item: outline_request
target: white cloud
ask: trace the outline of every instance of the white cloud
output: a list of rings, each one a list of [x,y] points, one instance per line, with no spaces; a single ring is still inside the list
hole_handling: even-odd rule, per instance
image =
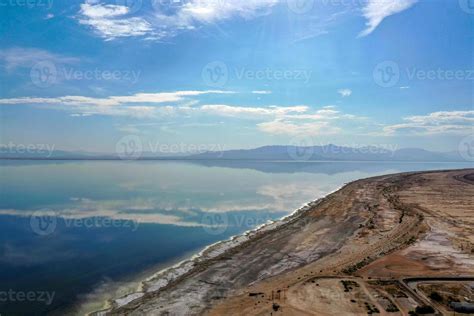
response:
[[[413,6],[419,0],[368,0],[366,6],[362,9],[363,15],[367,20],[366,25],[366,29],[359,34],[360,37],[366,36],[373,32],[379,25],[384,19],[390,16],[401,12]]]
[[[404,118],[405,123],[397,124],[384,127],[384,133],[390,135],[402,133],[419,135],[440,134],[462,134],[472,132],[474,124],[474,111],[444,111],[434,112],[427,115],[419,116],[412,116]]]
[[[258,129],[266,133],[277,135],[308,135],[312,136],[336,134],[343,131],[344,123],[356,120],[360,122],[366,120],[366,118],[350,114],[345,114],[338,110],[333,106],[326,106],[313,112],[307,111],[304,113],[289,113],[281,116],[277,116],[273,121],[264,122],[257,124]]]
[[[251,92],[254,94],[271,94],[272,92],[273,91],[265,90],[255,90]]]
[[[248,107],[225,105],[204,105],[198,109],[210,114],[231,117],[262,121],[256,125],[259,130],[269,134],[280,135],[296,135],[300,134],[315,135],[324,135],[337,133],[343,130],[336,124],[349,120],[358,120],[362,118],[356,116],[342,113],[333,106],[327,106],[315,111],[310,111],[309,107],[304,105],[284,107],[275,106],[261,107]]]
[[[211,90],[202,91],[183,91],[152,93],[139,93],[128,96],[112,96],[100,98],[81,96],[66,96],[50,98],[28,97],[4,99],[0,99],[0,105],[12,106],[35,105],[39,109],[51,109],[69,111],[73,117],[85,117],[94,115],[125,116],[140,118],[180,117],[190,117],[194,115],[209,115],[257,121],[256,127],[263,132],[274,134],[286,134],[290,135],[304,133],[312,135],[321,134],[331,134],[341,130],[336,124],[351,120],[361,120],[358,116],[342,113],[333,106],[327,106],[312,111],[308,105],[280,106],[238,106],[223,104],[208,104],[200,105],[199,96],[209,94],[233,94],[233,91]]]
[[[144,36],[148,39],[160,39],[174,36],[183,30],[191,30],[207,24],[216,23],[236,17],[248,19],[267,14],[272,6],[278,3],[278,0],[250,0],[242,1],[191,0],[171,12],[169,6],[159,1],[152,1],[155,13],[144,16],[130,16],[130,9],[126,6],[106,4],[88,0],[81,7],[79,23],[91,26],[100,36],[109,40],[121,37]]]
[[[86,16],[90,18],[101,19],[99,18],[115,17],[123,15],[129,13],[129,8],[126,6],[114,5],[96,4],[90,3],[85,3],[81,5],[81,13]]]
[[[274,6],[283,2],[279,0],[188,0],[182,5],[170,8],[167,3],[156,0],[151,1],[153,10],[144,14],[137,14],[131,11],[127,5],[107,4],[103,1],[87,0],[82,4],[77,18],[80,24],[91,26],[98,35],[108,40],[124,37],[143,37],[150,40],[159,40],[173,37],[184,31],[197,30],[206,25],[221,23],[236,18],[248,20],[261,16],[269,14]],[[367,19],[366,28],[358,36],[365,36],[373,32],[385,18],[403,11],[413,6],[419,0],[365,0],[365,5],[362,9],[362,15]],[[315,19],[308,19],[302,31],[296,33],[297,41],[321,35],[327,34],[329,27],[333,25],[350,10],[346,10],[339,12],[335,12],[326,17],[320,16]]]
[[[312,112],[309,107],[305,105],[287,106],[289,107],[273,106],[259,107],[223,105],[205,105],[195,110],[214,115],[261,121],[256,125],[259,130],[271,134],[282,134],[293,135],[303,133],[307,133],[311,135],[332,134],[342,130],[335,125],[344,121],[366,119],[354,115],[342,113],[333,106],[326,106]]]
[[[140,17],[123,17],[129,13],[129,9],[127,6],[99,4],[83,3],[81,7],[79,23],[90,26],[102,37],[109,39],[113,39],[119,37],[127,37],[148,35],[153,33],[153,26],[147,21]]]
[[[342,119],[351,120],[367,120],[367,118],[350,114],[342,113],[341,111],[337,110],[335,106],[326,106],[312,113],[296,114],[290,114],[285,117],[293,120],[323,120],[327,121],[336,120],[344,120]]]
[[[187,98],[210,94],[227,94],[234,93],[230,91],[212,90],[204,90],[202,91],[184,91],[153,93],[140,93],[128,96],[111,96],[104,98],[97,98],[81,96],[67,96],[51,98],[26,97],[20,98],[0,99],[0,105],[37,105],[42,108],[51,109],[51,108],[73,112],[74,116],[106,115],[115,116],[150,117],[158,115],[166,115],[175,114],[178,109],[189,108],[189,102],[194,103]],[[163,103],[175,103],[180,101],[185,102],[183,107],[178,107],[167,105],[163,105]]]
[[[11,71],[19,67],[27,67],[29,68],[35,65],[36,63],[48,61],[57,64],[74,64],[79,62],[80,60],[76,58],[64,56],[57,54],[51,53],[47,51],[39,49],[31,48],[27,48],[16,47],[12,48],[0,50],[0,60],[4,66],[7,71]]]
[[[231,18],[235,16],[239,16],[248,19],[267,13],[269,8],[278,3],[278,0],[245,0],[227,1],[205,0],[191,0],[184,5],[172,18],[180,25],[193,26],[196,22],[213,23]]]
[[[321,135],[334,134],[341,131],[341,129],[332,125],[326,121],[300,122],[296,123],[291,121],[277,119],[273,121],[261,123],[257,125],[260,130],[266,133],[278,135],[303,135],[314,136]]]
[[[74,105],[110,106],[114,106],[135,103],[156,103],[175,102],[184,100],[186,97],[197,96],[207,94],[226,94],[233,93],[232,91],[212,90],[204,90],[202,91],[181,91],[171,92],[149,93],[139,93],[128,96],[111,96],[104,98],[97,98],[81,96],[67,96],[51,98],[44,98],[28,97],[4,99],[0,99],[0,104],[7,104],[11,105],[18,104],[51,104]]]
[[[205,105],[201,107],[202,111],[216,115],[224,116],[237,117],[246,117],[256,119],[263,117],[274,116],[284,116],[291,113],[303,113],[308,111],[308,106],[301,105],[299,106],[281,107],[277,106],[259,107],[244,107],[240,106],[220,105]]]
[[[337,91],[339,92],[338,93],[343,97],[347,97],[351,95],[352,94],[352,90],[348,89],[341,89]]]
[[[429,115],[423,116],[412,116],[407,118],[407,120],[418,123],[436,124],[454,122],[474,123],[474,111],[442,111],[430,113]]]

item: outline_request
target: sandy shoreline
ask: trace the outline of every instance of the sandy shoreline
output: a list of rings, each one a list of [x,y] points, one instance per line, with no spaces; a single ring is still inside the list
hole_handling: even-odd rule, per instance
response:
[[[245,242],[250,241],[259,234],[278,229],[285,224],[303,215],[307,211],[316,206],[319,202],[343,187],[343,186],[329,193],[325,196],[309,202],[280,219],[263,224],[253,229],[247,231],[239,235],[233,236],[226,240],[219,241],[207,246],[201,251],[168,267],[162,269],[141,281],[136,291],[119,298],[115,298],[114,300],[105,302],[103,308],[99,311],[90,313],[87,315],[103,315],[115,309],[122,307],[133,301],[142,297],[148,292],[156,292],[174,282],[179,282],[179,278],[185,278],[188,273],[207,260],[211,260],[231,250],[234,250]]]
[[[294,288],[302,291],[304,280],[317,276],[350,277],[382,258],[405,251],[425,235],[432,225],[425,220],[425,214],[401,201],[399,193],[410,189],[414,184],[425,181],[424,177],[450,174],[448,181],[455,181],[455,177],[474,170],[443,172],[420,172],[381,176],[352,182],[325,197],[309,203],[285,218],[228,240],[209,246],[198,255],[159,272],[144,282],[143,291],[115,300],[109,309],[94,314],[168,314],[172,315],[193,314],[220,314],[232,311],[242,315],[281,311],[285,308],[286,313],[292,314],[299,305],[306,306],[304,310],[313,311],[315,307],[303,302],[288,302],[287,290]],[[470,190],[473,186],[469,180],[455,182],[460,188]],[[474,263],[472,256],[468,254],[463,257],[467,264]],[[263,304],[264,296],[266,301],[271,297],[271,303]],[[263,295],[257,304],[254,299]],[[473,208],[467,202],[468,210]]]

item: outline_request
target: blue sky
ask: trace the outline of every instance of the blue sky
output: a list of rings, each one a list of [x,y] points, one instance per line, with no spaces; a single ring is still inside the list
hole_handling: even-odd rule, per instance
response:
[[[1,144],[53,144],[57,149],[111,152],[122,138],[130,135],[139,137],[144,144],[175,144],[226,148],[247,148],[270,144],[296,144],[303,139],[316,145],[330,143],[356,146],[371,145],[399,147],[417,147],[442,151],[456,150],[461,141],[473,133],[473,34],[474,4],[472,0],[233,0],[188,0],[175,3],[170,0],[61,1],[49,0],[0,0],[1,17],[0,32],[0,119]]]

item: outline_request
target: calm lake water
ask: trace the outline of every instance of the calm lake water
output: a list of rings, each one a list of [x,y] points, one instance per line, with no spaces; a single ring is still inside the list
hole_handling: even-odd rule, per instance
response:
[[[123,293],[137,285],[136,281],[161,268],[176,262],[199,251],[210,244],[287,215],[306,202],[323,196],[352,180],[381,174],[419,170],[466,168],[473,164],[451,163],[376,163],[280,162],[210,161],[188,162],[152,161],[1,161],[0,166],[0,315],[15,315],[80,313],[100,306],[104,299]]]

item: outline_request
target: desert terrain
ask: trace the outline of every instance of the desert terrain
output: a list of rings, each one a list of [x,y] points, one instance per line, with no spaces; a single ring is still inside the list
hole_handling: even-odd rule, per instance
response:
[[[112,302],[110,308],[96,314],[119,315],[363,315],[371,314],[390,315],[410,315],[425,314],[452,315],[456,312],[469,312],[474,306],[474,168],[465,170],[407,173],[383,176],[355,181],[324,198],[314,202],[274,229],[262,229],[241,243],[205,260],[187,263],[187,270],[174,279],[163,281],[163,274],[146,281],[141,292]]]

